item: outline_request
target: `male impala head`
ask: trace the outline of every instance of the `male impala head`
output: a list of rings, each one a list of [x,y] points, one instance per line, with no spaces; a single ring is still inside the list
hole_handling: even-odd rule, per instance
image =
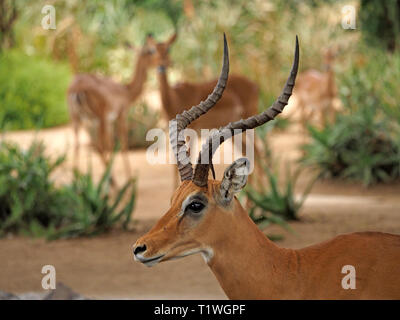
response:
[[[187,152],[183,131],[189,124],[212,108],[221,97],[228,79],[229,65],[227,41],[224,35],[224,54],[222,71],[215,88],[205,101],[178,115],[170,123],[170,139],[176,159],[181,180],[181,184],[172,196],[170,209],[147,234],[137,240],[133,249],[135,259],[150,267],[159,262],[181,257],[201,252],[207,260],[212,260],[214,244],[221,243],[226,235],[223,230],[233,225],[229,222],[235,218],[235,212],[240,208],[240,204],[234,196],[246,185],[249,166],[249,161],[244,158],[236,160],[225,171],[222,181],[208,180],[210,168],[213,172],[211,159],[218,147],[224,140],[228,139],[241,130],[253,129],[275,118],[287,104],[293,88],[298,68],[299,55],[297,36],[294,60],[290,75],[281,94],[271,107],[262,113],[246,119],[231,123],[211,134],[201,150],[194,170],[189,160],[186,156]]]
[[[157,42],[152,35],[147,35],[147,44],[149,49],[152,53],[152,66],[157,67],[161,71],[165,71],[166,68],[170,66],[171,63],[169,55],[170,47],[175,41],[177,37],[177,35],[175,32],[167,41],[163,42]]]

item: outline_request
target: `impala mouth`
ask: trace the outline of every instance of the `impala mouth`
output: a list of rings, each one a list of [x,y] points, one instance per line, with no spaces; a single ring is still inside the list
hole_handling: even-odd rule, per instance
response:
[[[140,253],[135,255],[134,256],[134,260],[140,262],[144,264],[148,267],[151,267],[160,262],[165,255],[166,254],[159,255],[154,257],[148,258],[143,257]]]

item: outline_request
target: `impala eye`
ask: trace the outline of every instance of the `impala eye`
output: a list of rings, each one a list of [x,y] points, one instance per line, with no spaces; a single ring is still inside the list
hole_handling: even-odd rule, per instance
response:
[[[154,48],[151,48],[147,49],[146,53],[150,55],[153,55],[155,53],[155,49]]]
[[[190,203],[186,208],[186,210],[189,210],[194,213],[199,213],[203,208],[204,210],[205,205],[203,203],[195,201],[195,202]]]

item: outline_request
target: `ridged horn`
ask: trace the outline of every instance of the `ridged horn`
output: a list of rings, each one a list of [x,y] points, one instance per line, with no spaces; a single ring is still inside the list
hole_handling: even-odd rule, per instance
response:
[[[169,126],[169,131],[170,141],[175,156],[177,160],[177,164],[181,180],[182,181],[187,180],[191,180],[193,176],[193,169],[188,154],[183,131],[189,124],[210,110],[218,101],[221,97],[227,83],[229,71],[229,57],[227,41],[224,32],[224,40],[223,63],[222,69],[217,83],[212,93],[208,96],[206,100],[201,102],[197,105],[177,115],[175,119],[170,121]]]
[[[298,38],[296,35],[296,42],[294,59],[290,74],[282,91],[281,94],[275,102],[265,111],[259,114],[240,121],[230,123],[226,126],[216,131],[210,135],[200,152],[194,174],[193,181],[196,185],[202,187],[207,186],[208,176],[210,165],[212,162],[212,158],[215,152],[222,143],[237,133],[260,126],[273,119],[282,112],[288,101],[292,93],[298,69],[299,59],[299,47]],[[202,155],[207,155],[208,153],[208,158],[205,156],[205,163],[202,163]],[[240,130],[234,130],[236,129],[242,129]]]

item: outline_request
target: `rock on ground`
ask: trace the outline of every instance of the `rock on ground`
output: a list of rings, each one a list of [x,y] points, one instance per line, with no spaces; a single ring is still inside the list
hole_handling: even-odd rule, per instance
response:
[[[0,290],[0,300],[86,300],[87,298],[77,293],[62,283],[57,283],[56,289],[52,290],[48,293],[38,293],[30,292],[17,295],[12,293],[8,293]]]

